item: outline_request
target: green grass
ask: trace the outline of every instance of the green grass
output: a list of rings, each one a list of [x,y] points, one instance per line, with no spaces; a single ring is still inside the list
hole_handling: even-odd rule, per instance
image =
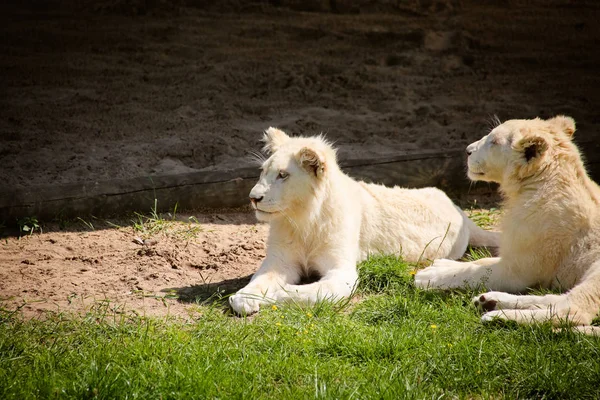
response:
[[[112,313],[108,304],[101,303],[84,317],[54,315],[43,321],[24,321],[16,313],[0,312],[0,399],[65,398],[139,399],[212,398],[283,399],[314,398],[399,399],[450,398],[600,398],[600,343],[598,339],[566,332],[554,333],[548,325],[529,327],[504,324],[481,325],[477,311],[469,304],[474,292],[434,292],[417,290],[412,283],[412,266],[392,257],[380,257],[364,262],[359,268],[361,281],[357,296],[361,300],[333,305],[324,303],[306,309],[295,305],[268,307],[252,318],[233,317],[220,302],[197,305],[193,322],[170,319],[156,319]]]
[[[153,207],[148,215],[138,213],[134,213],[135,218],[131,222],[133,228],[142,238],[147,239],[157,235],[162,234],[184,240],[189,240],[195,238],[203,230],[196,217],[192,216],[188,217],[187,221],[180,221],[177,217],[177,203],[171,212],[164,214],[158,212],[158,202],[155,198]]]
[[[494,207],[487,209],[482,209],[476,208],[476,203],[466,210],[466,212],[470,219],[472,219],[476,224],[485,229],[489,229],[496,226],[499,222],[502,212],[500,209]]]

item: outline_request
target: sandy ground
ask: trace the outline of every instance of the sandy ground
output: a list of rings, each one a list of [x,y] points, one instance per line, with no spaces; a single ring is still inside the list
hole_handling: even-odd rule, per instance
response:
[[[107,307],[112,312],[135,312],[141,315],[169,315],[187,317],[195,312],[194,303],[227,294],[242,287],[256,270],[265,254],[266,225],[257,223],[250,211],[224,211],[219,213],[177,215],[175,221],[165,214],[166,221],[158,223],[144,219],[145,230],[139,228],[139,218],[134,216],[129,219],[109,221],[91,220],[72,222],[65,226],[47,225],[44,232],[20,237],[5,238],[0,245],[0,295],[2,306],[10,310],[21,309],[26,317],[42,316],[46,311],[67,312],[84,312],[95,307]],[[138,228],[134,228],[133,220],[138,221]],[[116,229],[113,224],[123,224]]]
[[[341,158],[393,155],[436,149],[461,148],[484,134],[490,114],[498,114],[501,119],[569,114],[575,117],[586,136],[599,131],[600,77],[599,73],[600,3],[590,0],[517,1],[513,0],[316,1],[84,0],[7,0],[0,5],[0,188],[125,178],[249,165],[247,150],[258,150],[261,131],[273,124],[297,135],[324,132],[339,146]]]
[[[118,220],[82,220],[45,225],[43,233],[37,231],[30,235],[2,238],[0,249],[0,306],[9,310],[20,310],[26,318],[44,317],[47,312],[68,312],[83,313],[99,306],[106,312],[129,313],[151,316],[173,316],[192,319],[200,309],[194,305],[206,301],[229,311],[228,304],[217,300],[245,286],[265,256],[268,225],[256,222],[253,212],[247,209],[175,215],[164,214],[159,222],[137,215]],[[482,214],[488,224],[485,229],[495,229],[499,213],[470,209],[470,216],[480,223]]]

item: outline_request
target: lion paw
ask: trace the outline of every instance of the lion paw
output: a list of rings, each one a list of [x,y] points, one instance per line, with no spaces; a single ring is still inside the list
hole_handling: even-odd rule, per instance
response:
[[[508,320],[508,319],[505,313],[501,310],[496,310],[485,313],[481,318],[481,322],[486,323],[498,320]]]
[[[463,266],[458,262],[451,260],[439,259],[434,261],[433,265],[417,272],[415,276],[415,286],[422,289],[446,289],[459,288],[464,286],[464,279],[462,276]]]
[[[482,294],[473,298],[473,303],[475,307],[485,312],[487,312],[495,310],[498,303],[498,299],[496,299],[493,291],[488,293]]]
[[[249,315],[255,313],[259,311],[260,305],[263,301],[259,300],[256,295],[247,294],[239,292],[229,298],[229,303],[231,307],[235,313],[242,316]]]
[[[473,298],[473,304],[478,308],[485,312],[494,310],[507,309],[525,309],[532,308],[526,304],[528,303],[522,301],[523,298],[519,296],[504,292],[491,291],[480,295]]]

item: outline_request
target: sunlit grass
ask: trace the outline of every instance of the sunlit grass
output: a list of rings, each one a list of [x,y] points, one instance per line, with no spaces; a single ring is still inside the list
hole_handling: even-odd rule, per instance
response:
[[[312,398],[402,399],[447,398],[600,398],[600,339],[566,331],[556,333],[550,325],[520,326],[513,323],[481,324],[479,312],[470,303],[475,291],[426,291],[415,288],[413,283],[415,267],[394,256],[372,257],[359,265],[360,284],[353,299],[333,303],[323,302],[310,307],[294,304],[266,306],[255,316],[240,318],[232,315],[221,292],[189,306],[189,319],[145,318],[107,300],[94,304],[85,315],[47,314],[43,320],[23,320],[17,310],[0,309],[0,399],[85,398],[177,399],[182,398],[262,398],[285,399]],[[139,232],[153,235],[187,231],[169,225],[186,224],[171,216],[154,213],[140,218]],[[495,224],[496,213],[480,210],[474,220],[483,227]],[[490,256],[486,249],[469,248],[464,260],[473,260]]]
[[[44,321],[26,321],[7,311],[0,312],[0,399],[64,398],[324,398],[396,399],[401,398],[596,398],[600,395],[600,343],[598,339],[568,332],[556,333],[547,325],[528,327],[511,324],[481,325],[478,313],[469,301],[475,292],[439,292],[417,290],[412,283],[412,266],[395,257],[377,257],[364,262],[359,269],[361,282],[357,292],[359,302],[323,303],[310,307],[295,305],[270,305],[249,319],[234,317],[223,305],[223,300],[194,305],[193,321],[147,318],[123,312],[117,313],[106,303],[100,303],[83,317],[54,314]]]

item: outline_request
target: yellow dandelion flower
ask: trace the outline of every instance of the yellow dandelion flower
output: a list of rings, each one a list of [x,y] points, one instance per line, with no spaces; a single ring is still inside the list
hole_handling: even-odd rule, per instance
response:
[[[280,322],[276,322],[275,325],[277,326],[281,326],[281,323]]]
[[[272,310],[276,311],[278,308],[276,305],[272,305],[271,309],[272,307]]]
[[[431,329],[437,329],[438,326],[434,324],[432,324],[430,325]]]
[[[309,318],[312,318],[313,317],[313,313],[312,315],[310,312],[306,314]]]
[[[416,275],[417,271],[416,270],[412,270],[408,273],[413,276]]]

